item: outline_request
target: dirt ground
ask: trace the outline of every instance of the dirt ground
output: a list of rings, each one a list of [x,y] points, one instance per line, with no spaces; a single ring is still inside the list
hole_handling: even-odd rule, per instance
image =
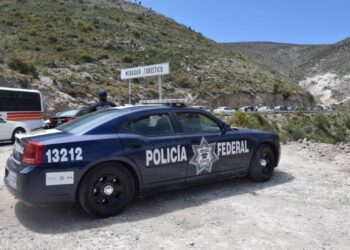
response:
[[[350,243],[350,145],[331,145],[312,143],[295,143],[282,146],[282,159],[272,179],[265,183],[254,183],[245,178],[235,179],[218,183],[204,185],[149,197],[137,200],[120,216],[104,219],[96,219],[87,215],[77,207],[29,207],[15,200],[8,192],[1,180],[0,189],[0,249],[154,249],[326,249],[349,249]],[[11,151],[12,145],[1,145],[0,150],[0,178],[3,178],[5,161]]]

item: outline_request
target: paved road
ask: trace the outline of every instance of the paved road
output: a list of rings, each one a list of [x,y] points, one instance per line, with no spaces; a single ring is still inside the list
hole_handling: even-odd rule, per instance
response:
[[[247,249],[251,248],[264,249],[348,249],[350,245],[350,145],[343,148],[322,144],[305,144],[293,143],[282,147],[283,156],[278,169],[271,180],[265,183],[254,183],[244,178],[231,180],[153,196],[136,201],[120,216],[104,219],[95,219],[85,214],[77,207],[48,207],[42,208],[26,206],[14,199],[1,183],[0,188],[0,249],[157,249]],[[3,177],[5,159],[11,151],[11,146],[4,145],[0,147],[0,176]]]

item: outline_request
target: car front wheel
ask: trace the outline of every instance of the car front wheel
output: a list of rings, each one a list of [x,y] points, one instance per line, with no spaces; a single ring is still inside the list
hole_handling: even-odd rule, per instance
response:
[[[255,152],[251,161],[248,173],[249,178],[250,178],[255,181],[259,181],[261,182],[266,181],[270,179],[273,173],[275,165],[275,157],[274,153],[272,149],[269,145],[265,144],[262,144]]]
[[[79,203],[84,210],[90,214],[100,217],[107,217],[116,215],[119,213],[129,205],[133,199],[135,194],[135,182],[131,174],[123,165],[116,163],[106,163],[97,166],[90,170],[82,180],[78,193],[78,199]]]

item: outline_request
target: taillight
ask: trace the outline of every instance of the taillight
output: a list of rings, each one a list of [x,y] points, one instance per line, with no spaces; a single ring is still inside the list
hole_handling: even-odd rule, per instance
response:
[[[66,117],[65,120],[65,122],[68,122],[74,120],[74,118],[72,117]]]
[[[28,141],[25,147],[24,152],[22,158],[22,163],[26,164],[33,165],[37,166],[43,163],[44,159],[45,149],[45,145],[42,144],[37,142],[32,141]]]

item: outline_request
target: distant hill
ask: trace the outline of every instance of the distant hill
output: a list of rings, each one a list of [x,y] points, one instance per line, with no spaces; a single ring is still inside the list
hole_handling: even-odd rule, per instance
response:
[[[266,68],[273,72],[281,74],[286,77],[291,81],[308,90],[317,97],[322,102],[326,104],[339,103],[350,103],[350,39],[348,38],[335,44],[327,45],[307,45],[287,44],[264,42],[230,43],[224,45],[235,51],[256,61]]]
[[[140,5],[118,0],[86,0],[74,1],[52,0],[1,0],[0,5],[0,67],[6,68],[6,72],[15,71],[25,79],[17,85],[40,89],[45,94],[49,112],[76,106],[87,105],[93,101],[95,93],[100,89],[108,89],[114,100],[124,104],[127,100],[127,83],[120,81],[120,68],[170,61],[172,74],[164,78],[164,97],[185,97],[193,102],[212,106],[225,105],[237,106],[262,103],[274,105],[291,102],[308,105],[313,98],[301,88],[293,85],[288,79],[261,66],[241,54],[216,43],[191,29]],[[143,79],[133,81],[133,100],[158,97],[156,79]],[[0,76],[2,85],[17,86],[11,77],[2,75],[0,70]]]

